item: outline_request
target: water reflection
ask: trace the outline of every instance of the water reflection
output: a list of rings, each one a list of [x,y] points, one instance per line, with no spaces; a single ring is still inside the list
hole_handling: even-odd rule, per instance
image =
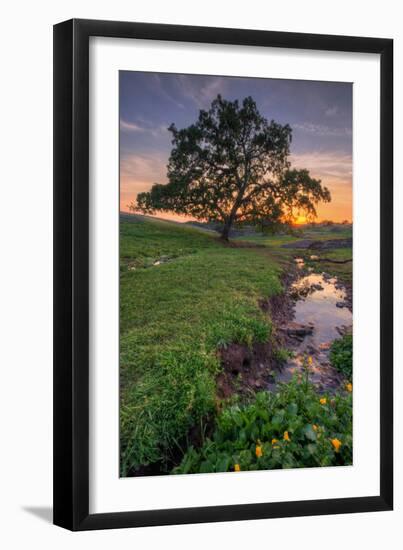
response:
[[[295,303],[295,322],[303,324],[313,324],[315,328],[307,343],[318,347],[322,344],[327,343],[340,336],[337,327],[350,326],[352,323],[352,312],[348,309],[346,301],[347,297],[344,288],[338,285],[336,277],[327,277],[322,274],[309,273],[311,274],[301,277],[293,286],[293,291],[299,294],[302,297]]]
[[[295,354],[276,375],[275,381],[269,384],[269,389],[274,391],[278,382],[288,382],[295,373],[301,376],[304,374],[304,366],[307,356],[311,356],[312,362],[309,370],[310,374],[310,379],[320,391],[332,391],[344,383],[343,376],[331,366],[329,359],[329,352],[332,342],[343,333],[351,330],[352,322],[352,314],[348,306],[348,297],[344,287],[337,279],[325,273],[319,274],[304,270],[290,289],[291,295],[296,299],[293,321],[289,323],[287,332],[290,337],[289,345]],[[296,267],[302,270],[305,266],[303,258],[295,258]],[[294,327],[299,327],[300,336]]]

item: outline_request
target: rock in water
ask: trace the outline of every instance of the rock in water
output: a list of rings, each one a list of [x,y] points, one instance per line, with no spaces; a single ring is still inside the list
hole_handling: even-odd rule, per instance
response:
[[[304,337],[313,333],[314,327],[313,325],[308,324],[306,325],[294,322],[290,322],[286,327],[287,333],[290,337]]]
[[[321,284],[317,283],[313,284],[312,284],[311,288],[315,290],[322,291],[320,290],[324,290],[324,288]]]

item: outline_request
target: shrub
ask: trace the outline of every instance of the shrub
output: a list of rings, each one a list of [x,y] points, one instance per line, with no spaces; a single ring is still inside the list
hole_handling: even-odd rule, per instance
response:
[[[352,335],[348,334],[341,338],[334,341],[331,347],[330,354],[330,359],[332,366],[339,371],[350,381],[352,377],[352,364],[353,350]]]
[[[218,417],[214,434],[200,449],[190,448],[179,466],[172,471],[177,474],[190,473],[223,472],[238,470],[266,470],[271,469],[347,465],[352,463],[352,398],[350,392],[342,392],[333,396],[319,394],[312,384],[306,382],[300,383],[295,377],[290,383],[280,385],[278,393],[260,392],[251,403],[243,405],[230,405],[222,411]]]

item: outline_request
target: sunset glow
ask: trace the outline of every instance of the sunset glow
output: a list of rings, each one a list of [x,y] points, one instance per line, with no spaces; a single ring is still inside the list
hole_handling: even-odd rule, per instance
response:
[[[171,148],[171,136],[167,129],[173,121],[178,128],[187,126],[195,121],[201,108],[207,109],[218,93],[229,99],[242,99],[249,94],[254,98],[262,114],[269,120],[273,119],[282,124],[289,123],[293,131],[290,160],[294,168],[308,168],[312,177],[318,178],[330,190],[332,198],[331,203],[320,203],[317,207],[317,217],[315,221],[332,220],[336,222],[352,221],[352,89],[351,84],[341,83],[182,75],[128,72],[120,72],[120,209],[126,213],[139,192],[148,191],[154,183],[167,183],[166,170]],[[157,213],[158,217],[180,221],[188,221],[192,218],[166,213]],[[300,214],[295,223],[299,225],[306,223],[306,218]]]
[[[302,225],[306,223],[307,223],[307,218],[304,216],[298,215],[294,222],[295,225]]]

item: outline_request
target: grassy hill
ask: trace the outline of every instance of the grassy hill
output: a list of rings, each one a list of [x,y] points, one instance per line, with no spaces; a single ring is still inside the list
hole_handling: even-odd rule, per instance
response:
[[[187,225],[140,216],[120,216],[120,408],[121,472],[123,476],[171,472],[175,464],[177,473],[233,470],[235,465],[247,469],[346,464],[351,462],[351,395],[339,395],[324,407],[313,388],[292,383],[273,396],[257,393],[256,399],[243,404],[223,404],[217,397],[217,382],[222,368],[219,353],[233,343],[248,345],[269,342],[272,332],[271,317],[259,307],[259,301],[282,292],[280,276],[296,255],[305,257],[307,266],[338,275],[348,283],[351,279],[352,264],[309,263],[310,251],[281,247],[302,238],[286,235],[239,238],[228,245],[220,241],[217,234]],[[304,238],[333,239],[351,236],[351,229],[340,231],[318,228],[304,234]],[[327,258],[340,259],[351,257],[351,247],[325,251]],[[263,449],[265,459],[255,457],[255,445],[258,440],[267,440]],[[206,433],[207,426],[215,426],[216,431],[212,441],[212,432]],[[333,447],[338,440],[343,441],[342,451]],[[312,433],[311,425],[320,426],[319,432]],[[291,428],[293,443],[287,438]]]
[[[231,342],[246,343],[266,341],[271,333],[270,321],[258,306],[258,299],[270,296],[281,291],[279,263],[269,260],[264,250],[257,248],[235,248],[223,245],[217,238],[197,229],[159,220],[132,216],[121,221],[120,234],[120,350],[122,475],[153,463],[163,470],[175,453],[180,453],[189,430],[202,424],[209,415],[214,413],[216,402],[215,380],[219,367],[216,349]]]

